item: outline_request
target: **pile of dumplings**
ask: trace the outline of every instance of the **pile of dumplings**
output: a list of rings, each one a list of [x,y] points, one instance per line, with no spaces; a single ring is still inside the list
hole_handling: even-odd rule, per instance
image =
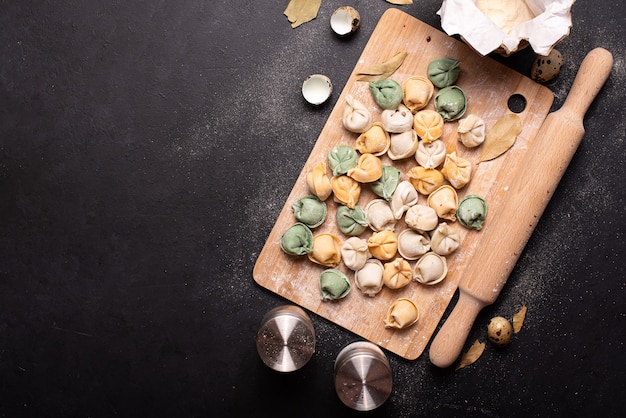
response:
[[[354,285],[363,295],[374,297],[385,287],[396,291],[415,281],[421,285],[435,285],[445,279],[448,269],[446,258],[461,246],[460,226],[479,230],[486,215],[486,205],[473,204],[469,210],[460,211],[457,189],[465,187],[471,180],[472,164],[455,152],[447,153],[445,142],[441,138],[444,131],[444,117],[436,110],[425,109],[433,98],[435,90],[429,65],[429,75],[409,77],[401,86],[396,82],[378,83],[371,96],[381,109],[380,121],[374,121],[374,116],[366,106],[350,94],[346,96],[341,121],[344,128],[356,136],[354,145],[336,145],[328,152],[327,161],[319,162],[305,177],[310,194],[293,203],[292,208],[297,221],[281,237],[280,246],[288,255],[305,255],[314,263],[327,267],[321,276],[320,288],[323,300],[337,300],[345,297],[350,291],[350,279],[336,267],[342,263],[354,273]],[[405,328],[414,324],[419,318],[418,308],[413,301],[402,298],[392,303],[384,320],[385,328]],[[458,123],[458,138],[467,148],[481,145],[485,135],[484,121],[473,114]],[[327,202],[331,198],[336,205],[335,226],[347,238],[343,239],[331,232],[314,234],[313,230],[324,223],[327,213]],[[392,165],[383,163],[384,154],[392,161],[414,158],[417,164],[404,173]],[[458,75],[458,64],[450,66],[455,73],[436,78],[438,88],[450,87]],[[363,205],[359,204],[363,187],[368,187],[377,197]],[[379,103],[381,91],[396,102],[399,95],[401,100],[393,105]],[[407,227],[396,235],[395,229],[401,219]],[[419,194],[427,197],[425,204],[418,203]],[[361,237],[367,232],[371,233],[368,238]],[[476,207],[485,209],[478,214]]]

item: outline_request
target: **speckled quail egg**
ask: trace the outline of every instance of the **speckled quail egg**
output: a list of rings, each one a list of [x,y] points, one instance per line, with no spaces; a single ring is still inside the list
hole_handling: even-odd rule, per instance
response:
[[[513,333],[513,329],[511,323],[504,317],[499,316],[491,319],[489,323],[488,322],[487,333],[489,341],[496,347],[503,347],[509,344]]]
[[[544,83],[549,81],[556,77],[560,72],[563,62],[563,56],[558,50],[554,49],[546,56],[538,54],[531,68],[531,78],[538,82]]]

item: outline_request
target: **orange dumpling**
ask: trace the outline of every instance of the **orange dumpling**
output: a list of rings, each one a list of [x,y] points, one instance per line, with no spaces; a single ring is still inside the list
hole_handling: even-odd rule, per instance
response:
[[[333,193],[333,200],[337,203],[347,206],[352,209],[356,208],[361,192],[361,186],[359,182],[345,175],[331,177],[331,185]]]
[[[427,143],[438,139],[442,136],[444,128],[444,121],[441,115],[434,110],[426,109],[417,112],[414,117],[414,128],[420,138]]]
[[[357,166],[352,169],[348,170],[347,175],[353,179],[360,183],[369,183],[380,179],[383,173],[383,165],[381,159],[371,154],[361,154],[357,163]]]

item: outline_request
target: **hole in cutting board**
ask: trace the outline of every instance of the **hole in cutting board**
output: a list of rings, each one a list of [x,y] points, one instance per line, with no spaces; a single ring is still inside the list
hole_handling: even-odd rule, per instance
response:
[[[527,101],[525,97],[522,95],[517,93],[508,98],[508,107],[512,112],[516,113],[520,113],[524,111],[527,105]]]

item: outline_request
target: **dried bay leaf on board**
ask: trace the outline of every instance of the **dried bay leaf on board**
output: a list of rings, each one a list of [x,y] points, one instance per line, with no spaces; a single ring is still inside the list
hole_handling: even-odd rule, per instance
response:
[[[521,119],[517,114],[509,113],[501,117],[492,128],[487,131],[478,163],[494,159],[501,155],[514,145],[517,137],[522,130],[522,124]]]
[[[385,62],[373,64],[356,73],[357,77],[357,81],[373,82],[391,76],[402,64],[408,54],[406,51],[401,51]]]
[[[455,369],[457,371],[474,363],[480,358],[484,351],[485,347],[485,343],[482,343],[476,340],[466,353],[462,357],[459,363]]]
[[[413,4],[413,0],[385,0],[389,3],[397,5],[406,5]]]
[[[316,18],[321,5],[321,0],[291,0],[284,11],[284,14],[291,23],[292,28],[295,28],[300,25]]]
[[[526,305],[523,305],[521,309],[516,313],[514,314],[513,319],[513,325],[514,333],[518,333],[521,329],[522,328],[525,317],[527,310],[527,309]]]

